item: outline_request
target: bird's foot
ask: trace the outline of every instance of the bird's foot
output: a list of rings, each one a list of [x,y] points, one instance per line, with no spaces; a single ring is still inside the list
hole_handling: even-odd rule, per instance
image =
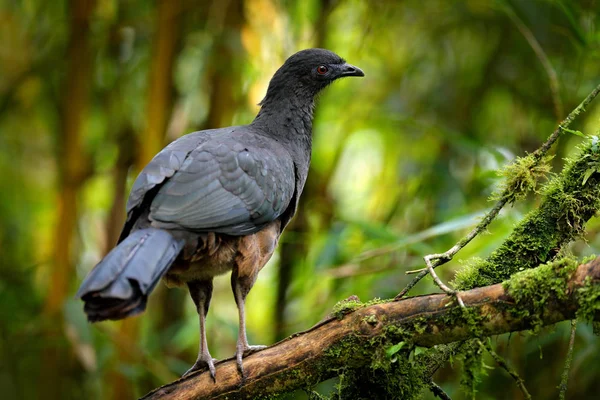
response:
[[[212,378],[215,383],[216,381],[216,372],[214,362],[218,360],[213,358],[209,356],[206,358],[199,358],[192,367],[185,372],[182,376],[182,378],[188,377],[188,376],[197,371],[202,371],[208,369]]]
[[[238,371],[243,380],[244,374],[242,362],[242,358],[249,355],[261,350],[262,350],[268,347],[264,345],[246,345],[238,344],[236,351],[236,362]]]

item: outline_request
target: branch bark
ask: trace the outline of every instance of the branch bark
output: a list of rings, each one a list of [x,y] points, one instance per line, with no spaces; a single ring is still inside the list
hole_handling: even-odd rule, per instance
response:
[[[464,311],[454,303],[453,298],[441,293],[364,306],[355,310],[348,309],[348,314],[338,313],[304,332],[296,334],[266,349],[244,359],[245,379],[240,379],[234,359],[223,360],[217,364],[217,380],[215,384],[207,372],[196,374],[161,387],[146,395],[143,399],[241,399],[272,395],[310,386],[337,375],[347,367],[355,368],[368,365],[390,345],[402,341],[410,341],[411,345],[430,347],[440,344],[528,329],[574,318],[580,306],[590,308],[584,301],[594,298],[589,291],[600,292],[600,257],[589,263],[578,266],[566,275],[563,264],[557,268],[550,265],[538,268],[540,274],[535,278],[542,281],[553,280],[546,290],[541,290],[524,295],[513,291],[522,286],[521,282],[531,275],[515,276],[505,283],[464,291],[461,295],[466,307]],[[600,319],[598,308],[594,305],[596,319]]]

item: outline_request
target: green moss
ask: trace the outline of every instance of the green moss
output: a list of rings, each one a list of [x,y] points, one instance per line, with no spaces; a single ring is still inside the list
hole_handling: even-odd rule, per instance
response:
[[[503,283],[503,287],[511,297],[513,297],[517,304],[524,305],[518,315],[518,317],[532,321],[535,332],[542,326],[540,317],[543,313],[550,298],[556,298],[563,301],[568,295],[568,282],[579,264],[576,259],[569,258],[566,258],[541,266],[537,268],[520,272],[512,276],[511,279]]]
[[[332,315],[340,321],[345,315],[364,307],[366,306],[358,300],[342,300],[334,305],[332,311]]]
[[[579,305],[577,316],[579,319],[591,322],[600,318],[600,286],[597,281],[594,285],[592,278],[587,276],[584,286],[577,290],[577,297]]]
[[[384,329],[384,335],[385,335],[389,338],[393,338],[396,340],[394,341],[399,341],[404,337],[410,335],[409,331],[408,331],[402,327],[397,325],[387,325]]]
[[[359,300],[357,296],[352,296],[347,299],[340,301],[334,305],[332,310],[331,315],[339,320],[341,320],[344,316],[357,310],[363,308],[378,304],[386,303],[391,300],[385,299],[376,298],[364,303]]]
[[[549,173],[551,168],[549,162],[554,157],[550,156],[546,156],[538,163],[533,155],[531,154],[524,157],[520,157],[500,170],[497,174],[504,178],[502,183],[498,189],[491,197],[492,200],[497,200],[506,199],[508,203],[512,203],[525,197],[527,193],[536,189],[538,180]]]
[[[364,345],[356,341],[356,338],[353,336],[348,336],[343,339],[339,342],[325,351],[325,356],[337,359],[341,357],[345,357],[348,352],[350,352],[354,349],[360,349],[364,348]]]
[[[414,386],[412,382],[419,382],[414,375],[418,369],[411,360],[412,343],[406,342],[406,347],[401,346],[390,356],[387,351],[393,345],[393,341],[400,337],[409,338],[408,331],[397,327],[383,331],[381,335],[365,340],[359,336],[348,336],[327,351],[326,356],[338,359],[352,353],[352,359],[369,359],[370,363],[366,367],[362,362],[355,365],[351,362],[346,363],[344,370],[340,375],[340,382],[337,392],[332,395],[331,399],[354,399],[397,398],[398,393],[402,394],[401,398],[415,398],[422,389]],[[357,356],[357,352],[363,353]]]
[[[523,303],[522,312],[517,316],[531,321],[534,326],[541,326],[539,318],[551,298],[565,299],[567,295],[567,282],[579,263],[567,257],[550,262],[561,255],[564,244],[583,234],[585,222],[600,210],[600,167],[598,146],[590,144],[583,147],[580,155],[568,162],[563,172],[544,187],[544,199],[539,208],[526,216],[500,248],[486,260],[476,259],[470,261],[456,276],[455,286],[462,290],[504,282],[504,287],[517,303]],[[341,375],[339,390],[333,398],[369,399],[374,398],[413,398],[418,396],[429,380],[427,365],[440,364],[434,349],[416,357],[411,339],[412,333],[427,330],[427,317],[412,319],[410,324],[387,326],[380,336],[366,340],[357,336],[347,338],[326,352],[328,356],[338,358],[353,354],[349,359],[371,360],[369,367],[347,364]],[[470,397],[475,395],[482,371],[479,346],[464,346],[465,350],[462,354],[465,370],[461,384]],[[581,318],[591,319],[600,313],[600,290],[589,283],[578,291]],[[482,335],[482,324],[486,317],[470,310],[457,309],[446,316],[442,323],[450,325],[467,324],[477,337]],[[355,310],[384,301],[378,300],[363,304],[356,298],[337,303],[332,314],[340,319]],[[535,183],[530,180],[538,171],[531,172],[512,183],[511,200],[523,195],[528,190],[535,190]],[[376,316],[366,316],[365,323],[376,323]],[[519,168],[526,168],[529,161],[519,161]],[[439,358],[448,359],[443,353]],[[437,346],[444,349],[451,346]]]
[[[416,347],[412,341],[415,332],[426,330],[428,317],[419,317],[396,325],[387,325],[379,335],[367,338],[359,334],[348,336],[326,351],[325,356],[335,358],[338,362],[340,358],[348,360],[345,364],[344,370],[340,374],[340,382],[337,392],[332,395],[331,399],[358,399],[395,398],[410,399],[419,397],[426,384],[424,379],[426,364],[422,361],[423,349]],[[385,300],[376,299],[367,303],[358,304],[345,302],[337,306],[335,311],[344,315],[357,309],[368,306],[385,302]],[[377,316],[369,315],[362,319],[369,324],[378,323]],[[364,364],[365,359],[371,360],[366,367]],[[361,360],[354,364],[353,360]]]
[[[371,314],[372,315],[365,316],[363,319],[363,321],[369,324],[371,324],[373,325],[378,323],[378,320],[376,316]]]
[[[556,297],[559,299],[566,299],[567,295],[567,285],[569,280],[578,267],[579,263],[576,259],[570,258],[564,258],[562,259],[548,263],[537,268],[520,272],[512,276],[511,279],[503,283],[504,289],[516,300],[517,304],[524,302],[534,302],[539,308],[544,306],[549,297]]]
[[[461,388],[465,393],[467,398],[476,399],[477,387],[481,383],[483,372],[483,359],[481,349],[478,347],[470,347],[462,353],[459,358],[461,358],[463,362],[463,372],[460,383],[461,384]]]
[[[599,336],[600,336],[600,322],[596,321],[595,320],[592,324],[593,332],[594,335]]]
[[[424,368],[418,357],[414,357],[414,347],[408,345],[390,357],[379,347],[370,366],[345,371],[339,390],[338,399],[366,400],[377,399],[411,399],[419,397],[425,385],[423,382]]]
[[[479,274],[479,270],[486,261],[479,257],[473,257],[472,259],[464,261],[462,267],[457,272],[453,284],[457,286],[466,287],[478,287],[482,283]],[[484,284],[480,286],[488,286]]]

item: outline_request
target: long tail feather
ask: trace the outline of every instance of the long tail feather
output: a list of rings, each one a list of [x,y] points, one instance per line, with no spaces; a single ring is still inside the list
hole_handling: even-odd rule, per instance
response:
[[[141,312],[145,309],[148,296],[158,282],[176,258],[183,246],[183,241],[175,239],[171,234],[166,231],[153,228],[134,231],[106,256],[88,275],[79,289],[76,296],[85,302],[84,310],[91,322],[100,321],[108,319],[113,320],[121,319]]]

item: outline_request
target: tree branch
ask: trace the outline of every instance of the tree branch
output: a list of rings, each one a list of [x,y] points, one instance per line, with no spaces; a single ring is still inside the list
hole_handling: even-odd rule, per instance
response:
[[[430,347],[440,344],[528,329],[574,318],[579,308],[595,310],[595,320],[600,319],[600,313],[595,305],[585,303],[593,300],[600,289],[600,257],[589,263],[568,268],[563,264],[550,264],[518,274],[502,284],[473,289],[460,293],[467,309],[457,307],[452,297],[442,294],[414,297],[399,301],[382,302],[369,305],[347,302],[347,307],[308,330],[294,335],[244,359],[245,380],[240,378],[233,358],[217,363],[217,380],[214,384],[208,372],[199,373],[163,386],[146,395],[143,399],[202,399],[209,398],[224,399],[252,398],[286,392],[312,385],[335,376],[348,367],[355,368],[372,364],[377,357],[385,357],[385,349],[395,343],[406,342],[408,347],[417,346]],[[525,293],[523,280],[553,281],[551,286]]]
[[[452,294],[457,292],[444,286],[440,286],[440,280],[435,273],[434,269],[452,260],[454,256],[482,232],[486,230],[489,225],[496,217],[505,205],[513,202],[518,198],[525,194],[527,188],[531,189],[531,185],[524,185],[522,178],[506,177],[502,192],[495,196],[498,200],[494,206],[482,219],[476,227],[445,253],[428,255],[424,258],[427,266],[397,295],[396,300],[404,297],[422,278],[431,273],[437,285],[447,293]],[[540,171],[536,171],[544,161],[548,152],[552,146],[564,132],[570,132],[569,127],[572,123],[600,93],[600,84],[558,125],[555,130],[541,146],[530,155],[524,158],[519,158],[511,164],[522,170],[525,166],[534,179]]]

